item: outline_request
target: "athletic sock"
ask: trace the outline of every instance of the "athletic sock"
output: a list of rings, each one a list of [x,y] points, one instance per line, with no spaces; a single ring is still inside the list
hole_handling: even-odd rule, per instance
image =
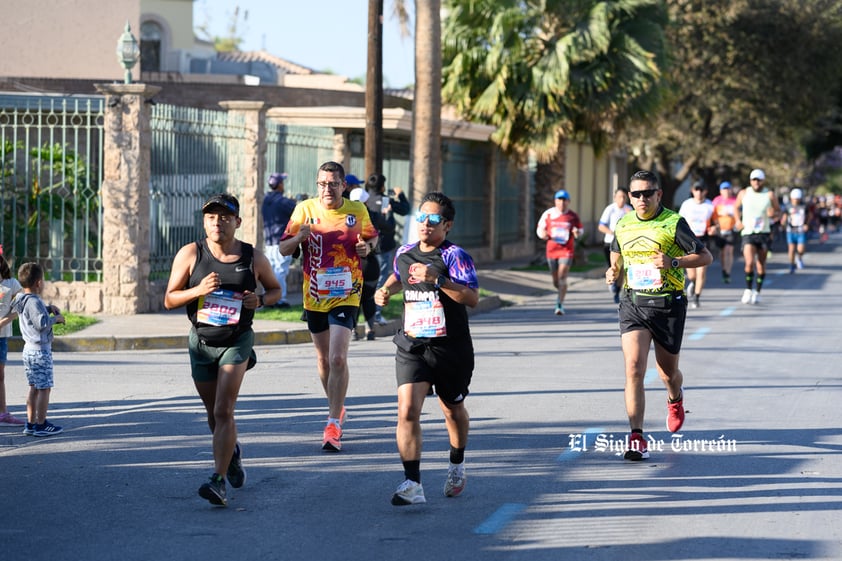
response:
[[[403,461],[404,470],[405,478],[419,483],[421,482],[420,471],[420,460],[413,460],[409,461]]]
[[[752,289],[752,286],[754,277],[754,273],[747,273],[745,277],[746,284],[746,288],[750,290]]]
[[[757,280],[756,285],[757,283],[757,289],[756,289],[758,293],[761,291],[762,285],[765,277],[765,273],[761,275],[759,273],[757,276]]]
[[[460,464],[464,462],[464,456],[465,448],[456,448],[452,446],[450,448],[450,463],[455,464]]]

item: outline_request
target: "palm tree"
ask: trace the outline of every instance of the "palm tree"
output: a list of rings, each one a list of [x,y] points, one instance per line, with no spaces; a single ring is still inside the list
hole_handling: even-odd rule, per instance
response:
[[[666,57],[664,34],[666,15],[662,0],[449,0],[443,47],[444,101],[454,104],[464,117],[495,125],[494,141],[506,152],[524,158],[531,153],[537,157],[535,212],[552,205],[552,193],[563,185],[565,139],[574,138],[590,142],[598,153],[609,147],[611,138],[626,122],[650,114],[660,102],[660,80]]]
[[[416,4],[415,33],[415,77],[411,144],[412,148],[410,163],[411,169],[410,193],[416,206],[426,193],[439,189],[441,181],[441,73],[442,69],[440,0],[425,0]],[[368,74],[366,97],[367,118],[366,135],[366,169],[373,165],[382,167],[382,40],[377,24],[382,20],[383,0],[369,0],[369,47]],[[406,0],[393,0],[393,11],[403,32],[408,28],[409,14]],[[379,138],[381,145],[378,150],[375,138]]]
[[[425,194],[438,190],[441,183],[441,153],[442,65],[440,0],[425,0],[416,2],[415,42],[415,83],[413,113],[412,148],[411,165],[413,202],[417,206]]]

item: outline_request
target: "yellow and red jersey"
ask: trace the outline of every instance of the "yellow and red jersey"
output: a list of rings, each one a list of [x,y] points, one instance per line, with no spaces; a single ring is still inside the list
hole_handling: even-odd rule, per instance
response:
[[[310,236],[302,245],[303,297],[304,309],[314,311],[328,311],[337,306],[359,306],[363,280],[361,260],[356,251],[359,236],[368,240],[378,235],[370,219],[366,206],[361,202],[344,199],[341,207],[337,209],[327,209],[316,199],[309,199],[297,204],[282,238],[286,239],[296,235],[303,224],[310,226]]]

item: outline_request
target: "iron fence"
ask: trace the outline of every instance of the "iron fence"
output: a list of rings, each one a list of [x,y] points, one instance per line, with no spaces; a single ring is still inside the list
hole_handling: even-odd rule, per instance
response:
[[[0,98],[0,203],[3,211],[0,220],[0,238],[7,260],[16,265],[28,261],[37,261],[44,267],[47,278],[51,280],[102,281],[102,218],[100,192],[104,133],[103,97],[2,94]]]
[[[102,281],[102,210],[100,188],[103,180],[104,98],[100,96],[69,96],[0,94],[0,240],[7,258],[15,264],[34,259],[44,266],[49,280]],[[151,107],[150,202],[150,280],[166,280],[177,249],[203,236],[200,205],[211,193],[226,191],[242,198],[247,166],[254,163],[243,156],[252,134],[241,115],[222,110],[211,110],[161,104]],[[521,236],[523,208],[516,179],[500,165],[492,171],[489,147],[473,143],[451,141],[444,154],[443,177],[446,190],[458,204],[460,219],[453,234],[463,246],[478,246],[488,243],[489,200],[485,189],[491,173],[498,173],[497,223],[501,242],[514,241]],[[285,125],[266,121],[266,175],[278,171],[288,172],[287,195],[316,195],[315,178],[318,165],[335,158],[336,132],[330,128]],[[391,187],[409,181],[409,139],[388,139],[384,171]],[[361,153],[354,153],[352,141],[351,169],[358,172],[364,166]]]
[[[318,168],[321,164],[334,158],[334,134],[333,129],[301,126],[284,125],[269,121],[267,125],[267,133],[266,176],[263,185],[267,185],[269,174],[276,172],[285,172],[290,176],[285,183],[285,194],[290,197],[301,195],[311,197],[317,194],[316,185],[316,177]]]
[[[243,121],[223,110],[211,110],[160,104],[152,108],[150,126],[152,140],[150,159],[150,280],[167,279],[174,256],[180,247],[204,236],[202,228],[201,205],[208,196],[214,193],[226,191],[238,197],[242,196],[242,187],[234,178],[242,176],[242,166],[238,146],[247,134]]]

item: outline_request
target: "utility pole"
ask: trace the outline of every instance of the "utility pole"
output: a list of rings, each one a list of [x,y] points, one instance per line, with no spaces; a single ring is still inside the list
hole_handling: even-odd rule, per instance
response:
[[[383,0],[369,0],[368,23],[368,40],[365,102],[366,110],[365,143],[365,162],[366,178],[374,173],[382,173],[383,165],[383,80],[382,69],[383,55],[382,51],[383,37]]]

